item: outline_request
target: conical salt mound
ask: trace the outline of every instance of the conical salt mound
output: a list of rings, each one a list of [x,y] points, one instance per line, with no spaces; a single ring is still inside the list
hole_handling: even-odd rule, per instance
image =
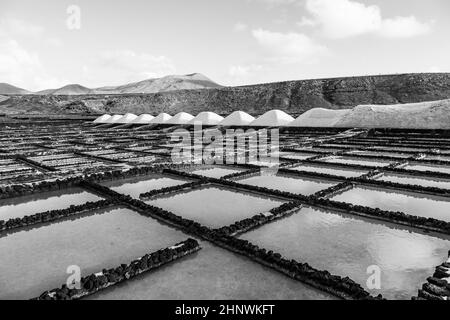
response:
[[[131,113],[128,113],[126,114],[115,122],[116,123],[124,124],[129,123],[136,119],[137,117],[136,115]]]
[[[250,124],[251,122],[255,120],[255,118],[249,114],[245,112],[241,111],[235,111],[229,115],[219,123],[219,125],[224,126],[246,126]]]
[[[350,109],[346,109],[336,110],[320,108],[315,108],[307,111],[301,115],[299,117],[289,124],[289,126],[296,127],[332,127],[336,125],[340,120],[352,110]]]
[[[268,126],[272,127],[285,126],[289,124],[296,119],[293,118],[293,117],[286,113],[280,110],[271,110],[262,115],[248,125],[253,126]]]
[[[213,112],[200,112],[195,118],[191,120],[188,124],[192,125],[196,124],[207,125],[216,125],[220,123],[224,118],[221,116]]]
[[[150,124],[163,124],[165,123],[172,118],[172,116],[166,113],[160,113],[159,115],[154,118],[150,122]]]
[[[186,124],[194,118],[191,114],[183,112],[180,112],[164,123],[167,124],[171,124],[175,125]]]
[[[118,123],[116,122],[124,116],[121,115],[114,115],[112,116],[104,122],[107,123]]]
[[[105,114],[101,116],[94,120],[93,123],[106,123],[106,122],[110,117],[111,119],[111,115],[107,114]]]
[[[155,118],[151,115],[147,114],[142,114],[140,115],[132,121],[129,123],[136,124],[148,124]]]

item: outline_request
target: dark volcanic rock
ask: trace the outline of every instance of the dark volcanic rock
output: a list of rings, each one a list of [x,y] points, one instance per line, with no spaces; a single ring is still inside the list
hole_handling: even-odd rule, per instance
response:
[[[272,109],[281,109],[293,115],[300,114],[312,108],[321,107],[333,109],[341,109],[363,104],[383,104],[410,103],[446,99],[450,98],[450,74],[434,74],[409,74],[309,80],[283,82],[237,87],[229,87],[194,90],[182,90],[149,94],[97,95],[57,96],[42,96],[30,95],[13,97],[0,103],[0,113],[30,112],[37,113],[100,113],[119,113],[132,112],[136,114],[166,112],[172,114],[182,111],[196,114],[202,111],[213,111],[224,115],[236,110],[242,110],[256,115]]]

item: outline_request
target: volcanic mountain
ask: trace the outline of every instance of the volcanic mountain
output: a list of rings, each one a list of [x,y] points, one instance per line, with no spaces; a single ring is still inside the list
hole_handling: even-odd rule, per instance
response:
[[[24,89],[5,83],[0,83],[0,94],[11,95],[20,95],[29,94],[30,92]]]

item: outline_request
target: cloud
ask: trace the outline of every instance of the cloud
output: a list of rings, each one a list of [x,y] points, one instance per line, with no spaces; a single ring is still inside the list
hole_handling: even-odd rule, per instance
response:
[[[328,48],[317,43],[311,38],[304,34],[291,32],[287,33],[274,32],[261,29],[252,30],[252,34],[262,48],[266,51],[269,56],[269,60],[273,62],[286,63],[309,63],[316,62],[318,58],[328,53]]]
[[[148,78],[160,77],[166,75],[176,73],[176,67],[170,59],[164,56],[156,56],[145,53],[137,53],[131,50],[118,50],[116,51],[107,51],[99,55],[99,64],[97,67],[101,68],[105,74],[113,74],[117,77],[128,79],[132,81],[137,80],[142,80]]]
[[[352,37],[365,34],[372,34],[383,37],[390,38],[408,38],[426,34],[430,32],[432,28],[432,22],[425,23],[418,21],[416,17],[412,16],[408,17],[397,17],[389,19],[383,18],[380,7],[373,5],[366,5],[359,2],[348,0],[306,0],[305,8],[311,16],[311,18],[304,17],[300,23],[301,26],[307,23],[320,26],[323,34],[328,37],[336,39]]]
[[[257,2],[261,2],[266,4],[272,7],[274,6],[278,6],[282,5],[291,4],[298,2],[298,0],[247,0],[250,1]]]
[[[20,44],[19,38],[26,41],[30,38],[35,38],[40,41],[44,39],[44,28],[21,20],[10,18],[0,18],[0,82],[6,82],[23,88],[29,90],[40,90],[45,88],[62,86],[68,82],[53,76],[48,73],[42,63],[39,56],[36,52],[27,49]]]
[[[229,75],[234,78],[245,78],[250,76],[257,72],[261,71],[264,68],[260,65],[250,64],[252,65],[247,65],[243,66],[241,65],[231,66],[229,70]]]
[[[390,38],[409,38],[421,35],[427,34],[431,31],[432,27],[432,23],[423,23],[417,20],[413,15],[409,17],[398,17],[391,19],[387,19],[383,20],[380,29],[378,30],[378,34],[385,37]]]
[[[32,24],[23,20],[18,19],[10,17],[4,17],[0,19],[0,36],[7,36],[5,35],[14,36],[25,36],[37,38],[44,34],[44,27]]]
[[[39,57],[36,53],[30,52],[25,49],[15,40],[0,36],[0,78],[1,82],[5,82],[22,87],[29,90],[40,90],[51,87],[57,87],[67,83],[66,81],[59,79],[48,74],[42,64]]]
[[[238,22],[234,25],[233,29],[234,31],[239,32],[245,31],[248,27],[246,24],[239,22]]]

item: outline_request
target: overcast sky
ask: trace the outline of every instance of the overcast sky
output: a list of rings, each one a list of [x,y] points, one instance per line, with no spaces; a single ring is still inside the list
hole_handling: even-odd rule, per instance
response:
[[[129,0],[125,1],[89,0],[42,0],[38,1],[12,0],[0,0],[0,82],[5,82],[31,90],[58,87],[70,83],[78,83],[90,87],[119,84],[172,74],[202,73],[222,85],[238,85],[299,79],[358,75],[415,72],[450,72],[450,18],[450,1],[446,0],[167,0]]]

